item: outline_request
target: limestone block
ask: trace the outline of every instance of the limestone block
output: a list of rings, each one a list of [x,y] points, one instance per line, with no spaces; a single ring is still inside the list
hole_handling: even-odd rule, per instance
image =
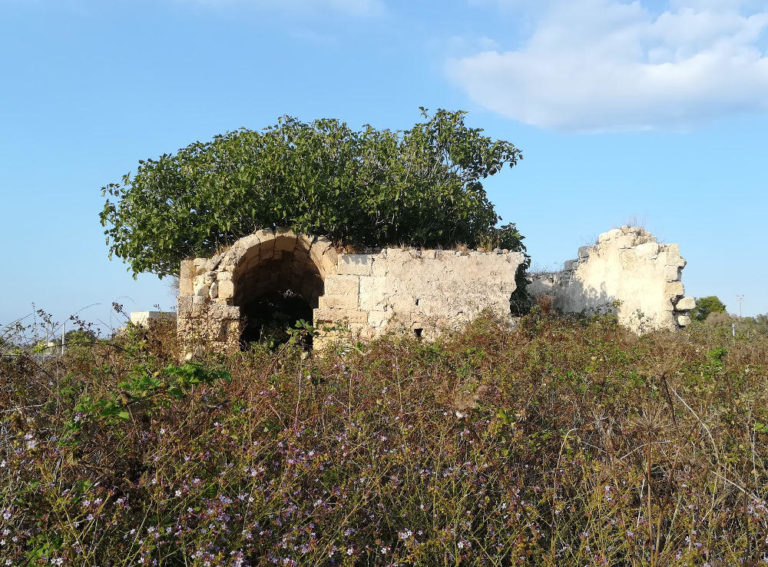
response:
[[[326,294],[320,297],[318,301],[318,307],[322,308],[345,309],[358,309],[358,299],[357,295],[331,295],[326,293]]]
[[[368,323],[368,313],[366,312],[355,309],[332,309],[320,307],[313,310],[313,314],[315,322],[339,322],[346,321],[350,323]]]
[[[359,277],[352,275],[340,275],[334,274],[327,277],[325,281],[325,291],[327,295],[346,295],[358,297],[359,289]]]
[[[387,275],[389,271],[389,264],[386,255],[382,253],[379,253],[371,256],[373,261],[371,272],[371,276],[376,277],[382,277]]]
[[[681,267],[674,265],[665,265],[664,270],[665,278],[668,282],[680,280],[681,276]]]
[[[261,243],[259,247],[259,257],[261,261],[270,259],[274,257],[275,249],[275,240],[274,235],[270,235],[269,237],[262,239]],[[258,235],[261,231],[257,232]]]
[[[260,240],[263,243],[274,238],[275,232],[271,229],[260,229],[254,233]]]
[[[578,258],[583,259],[583,258],[587,258],[589,256],[592,249],[592,246],[583,246],[578,249]]]
[[[635,247],[636,252],[638,256],[643,257],[653,257],[658,255],[659,251],[659,244],[656,242],[646,242]]]
[[[194,281],[193,295],[201,297],[206,297],[208,294],[209,288],[205,281],[199,278]]]
[[[393,313],[389,311],[370,311],[368,314],[368,323],[372,328],[376,329],[380,329],[384,327],[389,321]]]
[[[197,318],[203,316],[206,310],[206,298],[203,296],[199,296],[197,295],[192,297],[192,318]]]
[[[679,326],[684,327],[690,325],[691,321],[690,317],[686,315],[678,315],[676,319]]]
[[[363,254],[343,254],[338,257],[337,272],[339,274],[346,274],[366,276],[371,275],[372,267],[374,261],[371,255]]]
[[[239,248],[248,249],[259,246],[261,242],[261,239],[258,234],[252,234],[237,240],[237,245]]]
[[[315,264],[319,266],[322,256],[333,246],[330,240],[324,237],[320,237],[315,240],[309,250],[310,257]]]
[[[298,234],[295,252],[302,252],[308,255],[311,248],[314,242],[314,238],[303,234]]]
[[[218,303],[209,305],[208,310],[208,316],[213,319],[222,320],[239,320],[241,314],[239,307]]]
[[[325,276],[336,274],[338,259],[338,255],[336,251],[333,247],[330,247],[322,254],[316,263],[321,273]]]
[[[153,321],[172,320],[176,319],[177,314],[172,312],[156,311],[144,311],[140,312],[131,312],[129,316],[131,323],[137,326],[148,327]]]
[[[209,291],[209,295],[210,299],[216,299],[218,296],[219,285],[217,281],[215,281],[210,284]]]
[[[681,299],[676,303],[675,308],[678,311],[689,311],[695,307],[695,298],[688,296]]]
[[[414,257],[413,253],[408,250],[392,248],[388,248],[386,251],[386,255],[387,261],[391,267],[398,265],[403,265],[411,261]]]
[[[622,236],[623,234],[621,229],[613,229],[598,236],[598,242],[601,243],[612,240],[616,239]]]
[[[415,306],[415,297],[405,293],[400,293],[389,298],[387,305],[399,316],[409,313],[417,312],[419,308]]]
[[[675,244],[670,244],[666,246],[667,259],[666,260],[667,265],[672,265],[681,267],[685,267],[687,263],[685,259],[680,256],[679,245]]]
[[[684,296],[684,287],[682,282],[676,281],[674,282],[667,282],[665,289],[665,295],[671,298],[675,298]]]
[[[275,251],[282,251],[293,252],[296,246],[297,240],[297,235],[291,230],[280,229],[275,232]]]
[[[195,268],[193,260],[183,260],[181,263],[179,279],[179,295],[193,295],[193,279],[195,275]]]
[[[217,274],[217,278],[219,282],[232,280],[232,273],[228,271],[219,271]]]
[[[183,318],[192,317],[192,304],[193,300],[192,296],[179,296],[177,300],[177,311],[180,318],[185,317]]]
[[[313,309],[313,323],[316,327],[322,324],[334,323],[337,310],[319,308]]]
[[[370,277],[360,277],[360,306],[362,309],[369,310],[379,309],[385,302],[388,295],[387,290],[387,278],[382,276],[376,277],[371,275]]]

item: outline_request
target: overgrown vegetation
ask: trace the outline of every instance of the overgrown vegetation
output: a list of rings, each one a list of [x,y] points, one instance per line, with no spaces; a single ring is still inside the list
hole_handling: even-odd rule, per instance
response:
[[[489,319],[479,319],[462,332],[428,344],[412,338],[390,337],[308,358],[288,343],[275,353],[261,349],[179,365],[172,328],[134,329],[113,340],[75,343],[65,356],[40,360],[22,353],[1,359],[0,371],[0,564],[138,565],[755,565],[768,557],[768,390],[768,336],[730,337],[730,330],[701,325],[690,331],[634,337],[608,319],[557,318],[536,309],[512,330]]]
[[[196,142],[174,153],[140,162],[137,172],[102,188],[107,199],[100,216],[111,254],[125,260],[135,274],[148,271],[161,275],[177,274],[182,258],[212,255],[218,248],[261,228],[288,227],[303,233],[328,237],[352,245],[381,246],[389,245],[497,247],[523,252],[522,237],[512,223],[497,228],[500,219],[487,197],[481,180],[519,162],[523,155],[512,143],[483,136],[482,130],[465,126],[464,113],[439,110],[430,116],[423,108],[424,121],[405,131],[379,130],[369,125],[358,131],[335,119],[320,119],[307,124],[289,116],[260,132],[243,129],[218,136],[208,143]]]

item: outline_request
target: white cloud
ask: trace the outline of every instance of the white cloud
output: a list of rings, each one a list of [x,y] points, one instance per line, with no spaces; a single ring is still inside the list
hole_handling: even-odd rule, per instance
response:
[[[314,13],[328,11],[356,16],[374,16],[384,13],[385,7],[382,0],[178,0],[185,2],[193,2],[199,4],[215,6],[230,5],[246,5],[256,8],[288,12],[310,12]]]
[[[768,56],[764,46],[768,20],[768,10],[749,10],[749,2],[742,0],[673,0],[668,11],[653,14],[639,2],[626,3],[615,0],[553,0],[538,22],[535,30],[521,49],[513,51],[484,50],[469,56],[448,60],[447,72],[478,103],[509,117],[537,126],[564,130],[593,131],[663,128],[685,128],[728,113],[768,111]]]

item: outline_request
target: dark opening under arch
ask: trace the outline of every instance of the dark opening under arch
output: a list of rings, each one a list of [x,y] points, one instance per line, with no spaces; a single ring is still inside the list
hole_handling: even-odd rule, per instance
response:
[[[320,269],[315,263],[299,238],[292,236],[285,236],[257,244],[248,249],[240,260],[233,274],[235,286],[234,304],[240,307],[243,322],[240,340],[241,348],[247,348],[251,342],[266,339],[278,344],[288,340],[287,330],[295,325],[299,319],[312,323],[312,309],[317,308],[319,298],[324,292],[323,276]],[[304,345],[311,348],[311,336]]]

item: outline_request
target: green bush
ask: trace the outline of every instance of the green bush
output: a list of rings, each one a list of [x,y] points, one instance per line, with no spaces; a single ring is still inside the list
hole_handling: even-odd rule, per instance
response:
[[[431,116],[421,109],[426,120],[401,133],[367,126],[357,132],[338,120],[322,119],[307,123],[288,117],[261,131],[241,130],[221,135],[206,143],[195,142],[173,154],[140,162],[137,172],[102,188],[107,199],[100,216],[111,254],[128,262],[134,274],[150,271],[162,276],[177,273],[180,261],[186,257],[211,255],[214,251],[257,229],[284,226],[310,235],[324,235],[351,245],[383,246],[388,245],[497,247],[523,251],[522,238],[513,223],[497,228],[500,219],[486,195],[481,180],[522,159],[521,152],[511,143],[490,138],[464,124],[464,113],[439,110]]]

